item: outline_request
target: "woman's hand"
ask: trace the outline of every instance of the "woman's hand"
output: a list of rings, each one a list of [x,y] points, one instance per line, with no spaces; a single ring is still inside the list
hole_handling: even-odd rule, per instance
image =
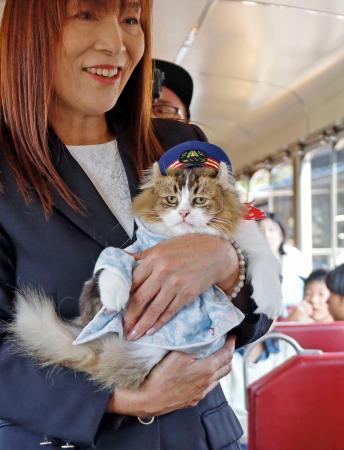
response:
[[[155,367],[140,388],[136,390],[131,390],[116,388],[109,404],[108,412],[145,417],[158,416],[179,409],[195,406],[218,384],[220,379],[230,372],[235,343],[235,336],[230,336],[222,349],[204,359],[196,359],[195,355],[177,352],[171,352]]]
[[[137,339],[146,333],[152,334],[168,321],[185,305],[191,302],[201,293],[214,284],[218,284],[225,292],[229,292],[236,282],[239,274],[239,264],[236,252],[229,242],[220,237],[203,234],[190,234],[183,236],[166,240],[151,248],[133,255],[140,263],[133,273],[132,294],[129,306],[124,318],[124,326],[129,339]]]

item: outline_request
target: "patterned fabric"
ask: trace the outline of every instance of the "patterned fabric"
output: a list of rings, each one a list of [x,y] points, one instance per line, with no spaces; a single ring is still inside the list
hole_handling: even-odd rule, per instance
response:
[[[180,350],[188,352],[197,352],[199,357],[205,357],[223,346],[227,332],[241,323],[245,315],[233,305],[221,289],[214,285],[204,292],[193,302],[183,307],[172,319],[153,335],[140,337],[135,343],[140,345],[160,348],[168,350]],[[81,332],[75,341],[75,344],[81,344],[95,339],[109,332],[114,332],[123,338],[122,313],[109,312],[103,307],[93,319]],[[127,282],[130,288],[132,270],[136,264],[135,259],[123,250],[116,248],[108,247],[100,255],[95,267],[95,273],[102,269],[107,269],[121,275]],[[145,228],[141,222],[137,220],[138,227],[137,232],[137,241],[125,250],[128,252],[133,253],[155,245],[165,238],[151,232]]]

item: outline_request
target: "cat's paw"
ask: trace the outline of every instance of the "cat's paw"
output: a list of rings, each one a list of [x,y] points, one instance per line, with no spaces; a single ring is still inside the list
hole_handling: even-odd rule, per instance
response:
[[[99,277],[98,282],[100,297],[101,302],[106,309],[110,311],[120,311],[124,309],[129,299],[130,288],[125,280],[122,275],[113,272],[105,269],[101,273]]]

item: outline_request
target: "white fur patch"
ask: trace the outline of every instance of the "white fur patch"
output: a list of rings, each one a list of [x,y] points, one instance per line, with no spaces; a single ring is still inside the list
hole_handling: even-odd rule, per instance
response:
[[[267,241],[265,237],[258,227],[255,221],[246,220],[242,220],[236,234],[233,237],[247,256],[248,260],[247,275],[252,284],[253,290],[253,298],[257,306],[256,313],[264,313],[270,318],[274,319],[280,313],[282,300],[280,276],[281,272],[280,264],[271,251]]]
[[[110,271],[111,270],[104,269],[99,276],[98,283],[101,301],[105,308],[111,311],[121,311],[126,305],[129,299],[130,287],[125,279],[120,272],[114,269]]]

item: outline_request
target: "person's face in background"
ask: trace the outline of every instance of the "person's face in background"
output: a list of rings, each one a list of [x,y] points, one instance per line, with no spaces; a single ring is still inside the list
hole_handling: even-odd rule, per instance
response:
[[[88,116],[104,114],[113,107],[137,64],[143,55],[144,49],[144,37],[140,22],[140,3],[130,2],[120,11],[106,12],[93,10],[87,1],[80,11],[72,1],[69,5],[68,19],[63,31],[62,44],[58,50],[54,79],[55,101],[52,105],[60,114],[68,113]]]
[[[182,120],[187,121],[187,111],[185,106],[181,99],[171,90],[165,86],[162,86],[161,96],[153,102],[153,117],[161,118]]]
[[[328,317],[329,313],[329,307],[328,302],[330,294],[329,290],[327,289],[325,281],[318,280],[309,282],[305,287],[304,300],[311,305],[312,309],[312,318],[316,321],[320,321]]]
[[[281,230],[278,224],[269,218],[265,218],[259,222],[259,226],[261,230],[267,239],[267,240],[272,251],[277,255],[279,255],[279,250],[280,246],[283,241],[283,235]]]
[[[332,316],[334,320],[344,320],[344,296],[341,296],[337,294],[331,292],[329,297],[328,304],[329,311]]]

